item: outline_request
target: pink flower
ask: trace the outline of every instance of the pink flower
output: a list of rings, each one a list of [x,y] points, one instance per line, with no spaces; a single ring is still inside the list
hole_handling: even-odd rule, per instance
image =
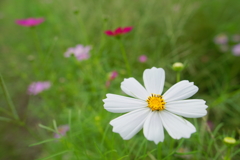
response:
[[[210,130],[213,130],[214,129],[214,125],[212,121],[207,121],[207,124]]]
[[[16,20],[16,23],[19,25],[29,27],[36,26],[42,23],[43,21],[44,23],[44,18],[29,18],[27,19],[22,19]]]
[[[217,35],[214,39],[215,44],[218,44],[223,45],[227,43],[228,42],[228,38],[226,34],[221,34]]]
[[[139,56],[139,60],[138,58],[139,62],[141,62],[143,63],[147,61],[147,56],[146,55],[143,55]]]
[[[51,83],[47,81],[42,81],[44,82],[33,82],[33,83],[29,85],[28,90],[28,94],[31,95],[36,95],[41,92],[49,88],[50,88],[51,84]]]
[[[69,131],[70,127],[67,125],[61,125],[63,126],[59,126],[58,129],[58,133],[56,133],[54,134],[54,138],[62,138],[60,137],[65,136],[67,131]]]
[[[132,27],[126,27],[124,28],[120,27],[118,28],[114,31],[109,30],[105,31],[105,34],[109,36],[119,36],[123,34],[125,34],[129,32],[134,28]]]
[[[236,44],[238,45],[233,46],[232,51],[233,55],[238,56],[240,56],[240,44]]]
[[[113,80],[118,76],[118,72],[116,71],[112,71],[109,75],[109,77],[105,85],[106,85],[107,89],[110,85],[112,80]]]
[[[105,87],[106,86],[108,88],[110,86],[111,82],[110,80],[106,81]]]
[[[83,45],[78,45],[74,48],[70,48],[65,52],[64,56],[67,57],[71,57],[69,56],[73,54],[79,61],[87,59],[89,59],[90,55],[89,54],[90,49],[91,51],[91,47],[89,46],[84,47]]]
[[[109,80],[113,80],[118,76],[118,72],[116,71],[112,71],[110,76],[109,79]]]

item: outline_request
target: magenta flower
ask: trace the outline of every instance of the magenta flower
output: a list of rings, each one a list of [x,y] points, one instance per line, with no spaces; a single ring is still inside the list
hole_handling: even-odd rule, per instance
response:
[[[41,92],[49,88],[50,88],[51,84],[51,83],[47,81],[42,81],[44,82],[34,82],[29,85],[28,90],[28,94],[31,95],[36,95]]]
[[[125,34],[129,32],[134,28],[130,26],[131,27],[126,27],[124,28],[120,27],[118,28],[114,31],[109,30],[105,31],[105,34],[109,36],[119,36],[123,34]]]
[[[228,40],[228,38],[226,34],[220,34],[218,35],[214,38],[215,45],[216,44],[223,45],[227,44]]]
[[[138,59],[139,61],[139,62],[143,63],[147,61],[147,56],[145,55],[141,55],[141,57],[140,55]]]
[[[91,51],[91,47],[89,46],[84,47],[83,45],[78,45],[74,48],[70,48],[66,51],[64,55],[65,57],[69,57],[73,54],[79,61],[87,59],[89,59],[90,55],[89,54],[90,49]]]
[[[62,125],[57,128],[58,131],[59,132],[54,134],[54,138],[62,138],[60,137],[65,136],[67,131],[69,131],[70,128],[69,125]]]
[[[108,79],[106,83],[106,85],[107,89],[110,85],[112,80],[113,80],[118,76],[118,72],[116,71],[112,71],[109,75]]]
[[[109,80],[113,80],[118,76],[118,72],[116,71],[112,71],[110,75]]]
[[[109,86],[110,86],[111,82],[109,79],[108,82],[107,80],[105,85],[107,89]]]
[[[44,18],[30,18],[26,19],[22,19],[16,20],[16,22],[17,24],[22,26],[29,27],[36,26],[42,23],[43,21],[44,23]]]
[[[234,46],[233,45],[232,51],[233,55],[238,56],[240,56],[240,43],[238,44]]]

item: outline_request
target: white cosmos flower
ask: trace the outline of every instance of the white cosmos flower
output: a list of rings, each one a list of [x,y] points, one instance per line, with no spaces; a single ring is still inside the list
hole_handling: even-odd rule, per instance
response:
[[[205,116],[207,113],[206,108],[208,107],[203,99],[196,99],[184,100],[192,96],[198,91],[198,87],[191,82],[184,80],[179,82],[174,85],[162,95],[163,87],[164,89],[165,73],[162,68],[154,68],[144,70],[143,77],[145,89],[135,78],[124,79],[124,80],[121,84],[121,89],[128,95],[134,97],[133,98],[112,94],[107,94],[107,98],[103,100],[104,102],[104,107],[107,111],[115,113],[121,113],[130,112],[110,121],[110,123],[113,127],[113,132],[119,133],[124,140],[127,140],[131,138],[143,128],[144,135],[147,139],[156,143],[163,142],[164,138],[164,127],[171,137],[175,139],[185,138],[189,138],[192,133],[196,132],[195,127],[188,121],[181,117],[181,116],[189,118],[197,118]]]

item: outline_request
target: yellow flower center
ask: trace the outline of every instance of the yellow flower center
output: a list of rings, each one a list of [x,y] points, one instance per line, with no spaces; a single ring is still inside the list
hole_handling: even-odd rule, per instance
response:
[[[151,96],[149,96],[147,100],[146,100],[148,104],[148,107],[151,108],[152,111],[160,111],[164,109],[165,109],[165,105],[166,103],[162,97],[161,95],[157,94],[151,94]]]

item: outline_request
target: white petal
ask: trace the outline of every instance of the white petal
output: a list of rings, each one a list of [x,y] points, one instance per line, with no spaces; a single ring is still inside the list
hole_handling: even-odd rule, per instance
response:
[[[107,98],[103,100],[104,104],[104,107],[107,111],[115,113],[123,113],[131,111],[142,108],[147,107],[147,102],[142,100],[128,97],[112,94],[107,94]]]
[[[192,133],[196,132],[196,130],[194,126],[189,122],[181,117],[180,117],[169,112],[164,110],[165,111],[161,111],[160,114],[162,121],[164,127],[172,138],[176,139],[185,138],[189,138]]]
[[[166,110],[167,110],[175,114],[189,118],[197,118],[205,116],[207,113],[206,108],[209,106],[205,105],[205,100],[196,99],[193,99],[189,100],[183,100],[170,102],[166,103]]]
[[[193,82],[190,82],[186,80],[182,80],[184,81],[181,81],[172,86],[163,96],[163,97],[166,103],[167,102],[173,101],[186,99],[190,97],[195,94],[198,90],[198,87],[193,84]]]
[[[148,100],[146,99],[150,96],[144,87],[134,78],[127,78],[129,79],[124,79],[124,80],[121,84],[121,88],[125,93],[129,95],[143,100]]]
[[[152,112],[147,108],[143,108],[145,109],[141,109],[135,110],[133,111],[123,115],[117,118],[112,120],[110,123],[113,127],[113,132],[119,133],[124,140],[127,140],[131,138],[141,130],[145,121],[145,120],[150,112]]]
[[[147,139],[151,141],[154,141],[156,145],[157,144],[160,142],[163,142],[164,138],[164,132],[162,123],[159,112],[153,111],[155,112],[151,112],[147,118],[144,124],[143,128],[144,134]]]
[[[143,74],[143,78],[145,87],[149,94],[153,94],[151,93],[158,94],[162,94],[163,89],[165,80],[165,73],[163,69],[161,68],[156,68],[154,67],[150,69],[146,69]]]

